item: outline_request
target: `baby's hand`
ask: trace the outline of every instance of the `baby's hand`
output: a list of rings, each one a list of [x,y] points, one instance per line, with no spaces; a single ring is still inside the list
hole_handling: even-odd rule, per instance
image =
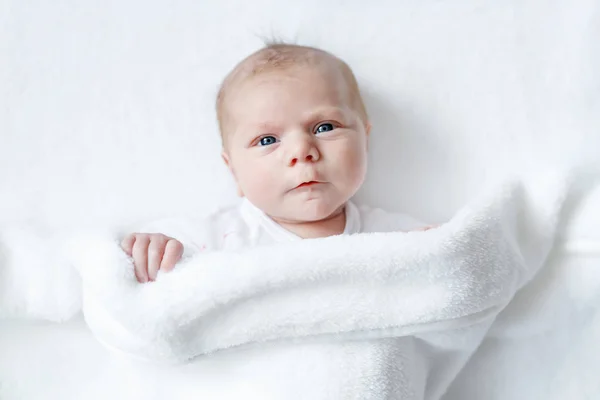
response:
[[[142,283],[155,280],[159,269],[167,272],[172,270],[177,262],[181,259],[184,249],[182,243],[173,238],[160,234],[133,233],[126,236],[121,243],[121,248],[134,260],[135,274],[138,281]]]

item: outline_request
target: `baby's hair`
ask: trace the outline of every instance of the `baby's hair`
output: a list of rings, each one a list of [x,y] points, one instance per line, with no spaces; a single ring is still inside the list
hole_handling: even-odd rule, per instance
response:
[[[317,48],[286,43],[277,39],[265,40],[265,46],[247,57],[237,64],[234,68],[225,78],[222,83],[216,99],[216,107],[218,123],[223,145],[225,145],[226,137],[225,133],[226,129],[225,123],[227,119],[226,101],[228,92],[237,84],[257,75],[278,70],[285,70],[297,66],[315,66],[327,59],[334,60],[340,69],[343,77],[347,84],[352,103],[364,122],[368,122],[368,115],[361,97],[357,81],[350,67],[342,60],[330,53]]]

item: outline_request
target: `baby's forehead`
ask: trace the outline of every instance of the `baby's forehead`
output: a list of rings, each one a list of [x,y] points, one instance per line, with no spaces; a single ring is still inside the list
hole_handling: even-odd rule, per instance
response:
[[[227,105],[229,117],[238,121],[245,116],[262,116],[275,115],[293,110],[298,116],[312,114],[318,110],[335,108],[340,109],[351,108],[352,98],[350,87],[338,71],[325,71],[308,66],[302,66],[290,70],[265,72],[247,79],[232,88]]]

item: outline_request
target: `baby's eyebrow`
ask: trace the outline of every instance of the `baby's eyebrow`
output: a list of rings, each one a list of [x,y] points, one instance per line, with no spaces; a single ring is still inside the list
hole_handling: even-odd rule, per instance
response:
[[[258,122],[260,123],[253,124],[253,129],[258,133],[275,133],[282,129],[282,128],[275,124],[267,122]]]
[[[336,119],[345,120],[346,114],[343,109],[336,107],[328,107],[326,108],[322,108],[309,113],[306,119],[310,121],[320,120],[325,119]]]

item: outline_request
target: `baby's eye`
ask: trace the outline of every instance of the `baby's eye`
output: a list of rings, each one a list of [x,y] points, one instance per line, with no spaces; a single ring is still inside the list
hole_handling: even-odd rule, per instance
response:
[[[315,134],[317,134],[334,130],[335,128],[333,124],[331,123],[322,123],[317,126],[315,130]]]
[[[261,138],[259,142],[260,146],[266,146],[271,145],[277,142],[277,139],[273,136],[266,136],[262,138]]]

